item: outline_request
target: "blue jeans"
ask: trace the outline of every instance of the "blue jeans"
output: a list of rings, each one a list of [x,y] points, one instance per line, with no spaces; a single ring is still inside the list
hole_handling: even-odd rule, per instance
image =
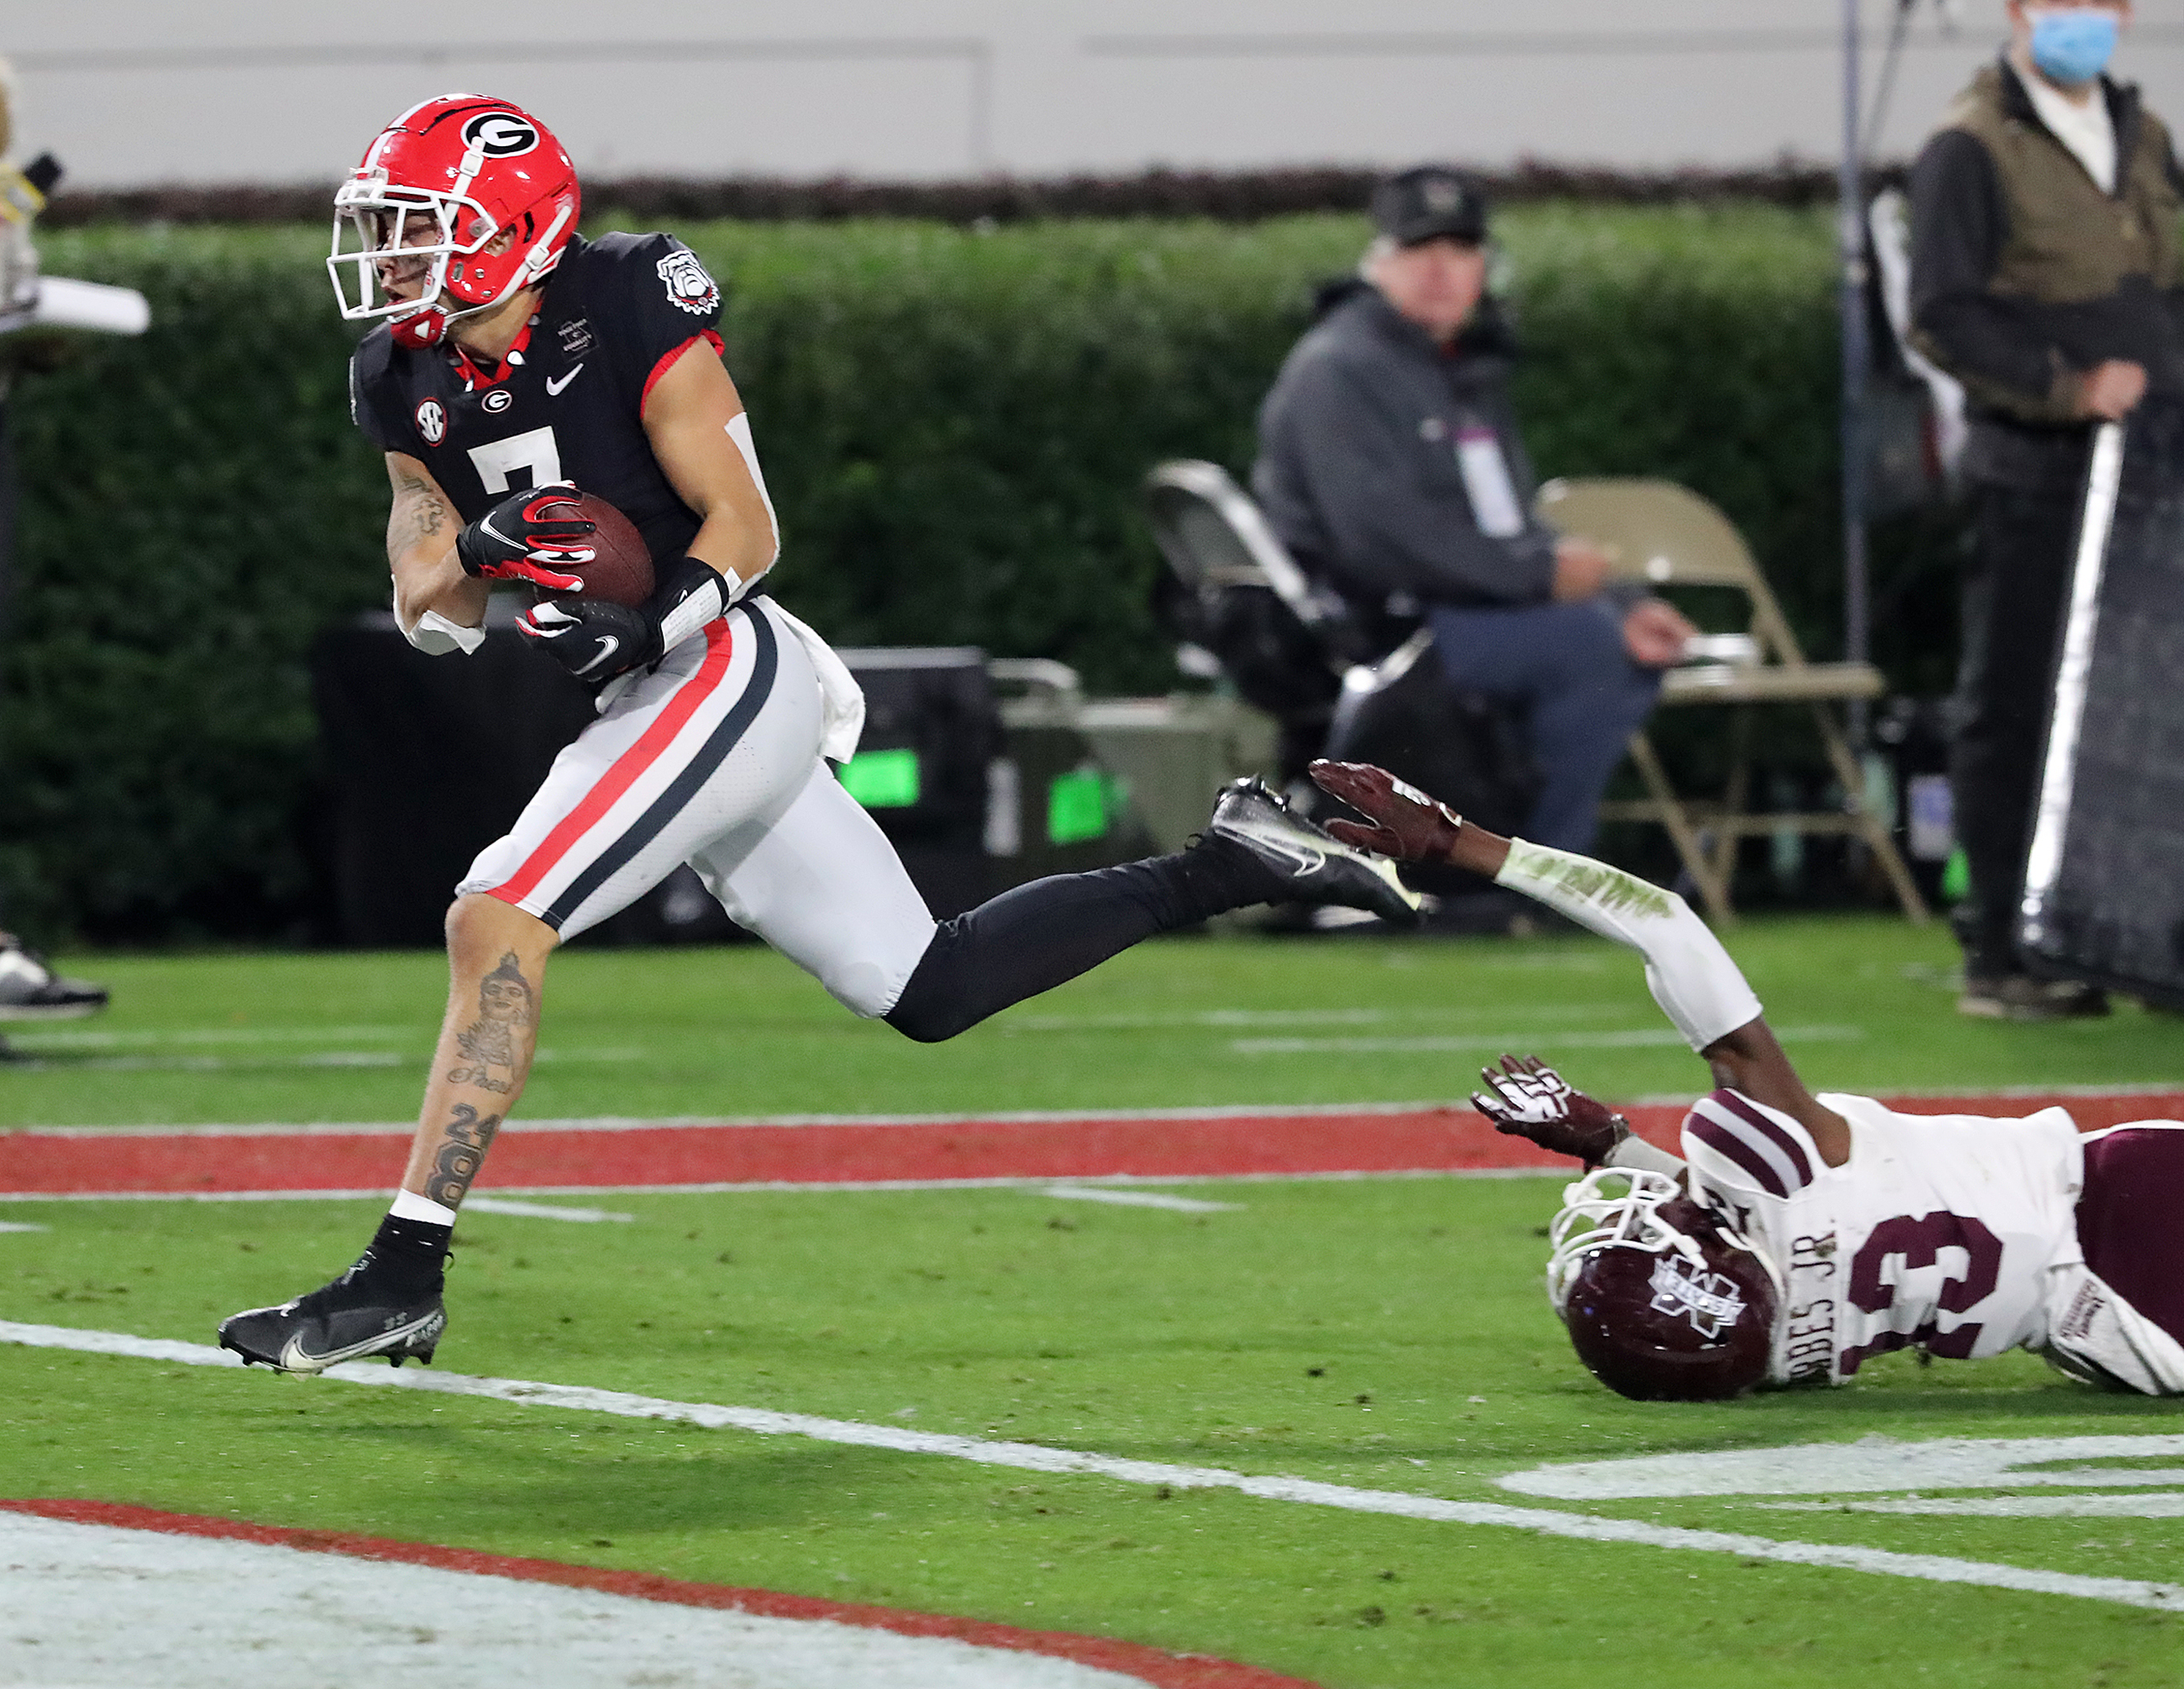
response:
[[[1622,644],[1622,607],[1602,598],[1573,603],[1488,608],[1436,607],[1429,616],[1438,655],[1451,685],[1528,703],[1531,749],[1545,783],[1522,835],[1533,843],[1580,852],[1590,850],[1596,831],[1598,804],[1630,738],[1650,715],[1661,683],[1659,673],[1633,663]]]

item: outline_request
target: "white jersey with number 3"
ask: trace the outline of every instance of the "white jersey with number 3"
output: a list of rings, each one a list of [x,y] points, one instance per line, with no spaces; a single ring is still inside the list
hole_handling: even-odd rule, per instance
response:
[[[1842,1167],[1827,1167],[1805,1129],[1788,1116],[1723,1090],[1701,1100],[1684,1123],[1683,1143],[1694,1194],[1733,1221],[1778,1269],[1784,1289],[1769,1379],[1775,1384],[1845,1381],[1873,1356],[1914,1346],[1942,1357],[1977,1358],[2047,1344],[2059,1274],[2082,1273],[2074,1212],[2083,1179],[2083,1151],[2071,1117],[2057,1106],[2018,1119],[1899,1114],[1866,1097],[1827,1093],[1818,1099],[1850,1125],[1851,1156]]]

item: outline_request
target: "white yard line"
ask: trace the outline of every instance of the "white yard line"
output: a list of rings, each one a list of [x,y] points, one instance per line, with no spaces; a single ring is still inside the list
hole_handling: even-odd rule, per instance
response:
[[[655,1131],[689,1128],[746,1127],[916,1127],[933,1125],[1070,1123],[1118,1121],[1190,1121],[1398,1115],[1434,1112],[1470,1112],[1469,1103],[1461,1096],[1419,1100],[1307,1105],[1279,1102],[1201,1106],[868,1114],[826,1113],[731,1116],[515,1118],[502,1125],[501,1134],[528,1131]],[[44,1136],[182,1135],[272,1135],[366,1134],[413,1134],[417,1127],[415,1121],[310,1123],[259,1123],[162,1125],[25,1126],[10,1129]]]
[[[587,1185],[521,1187],[525,1196],[673,1196],[776,1193],[815,1195],[984,1190],[1042,1190],[1050,1179],[997,1176],[977,1178],[832,1182],[787,1180],[661,1185]],[[1352,1182],[1378,1179],[1554,1179],[1568,1184],[1568,1172],[1552,1168],[1435,1168],[1162,1175],[1106,1174],[1068,1181],[1076,1189],[1210,1184]],[[202,1202],[359,1200],[383,1201],[392,1197],[394,1186],[338,1190],[282,1190],[226,1192],[181,1191],[0,1192],[0,1204],[56,1201],[177,1201]],[[479,1199],[474,1196],[465,1200],[475,1209]]]
[[[42,1224],[9,1222],[0,1222],[0,1233],[41,1233],[49,1231],[49,1228]]]
[[[1231,1040],[1230,1050],[1242,1055],[1359,1054],[1488,1052],[1538,1050],[1682,1047],[1686,1040],[1673,1028],[1655,1027],[1596,1032],[1531,1030],[1480,1034],[1401,1036],[1248,1038]],[[1868,1035],[1863,1028],[1841,1024],[1778,1028],[1775,1035],[1782,1044],[1861,1040]]]
[[[1048,1185],[1038,1188],[1034,1194],[1056,1199],[1162,1209],[1189,1213],[1241,1211],[1242,1205],[1190,1198],[1149,1190],[1088,1185],[1072,1183]]]
[[[1774,1502],[1754,1503],[1759,1508],[1776,1511],[2014,1518],[2090,1517],[2163,1519],[2184,1517],[2184,1492],[2157,1491],[2150,1493],[1979,1497],[1930,1499],[1914,1497],[1865,1502]]]
[[[755,1408],[663,1399],[592,1388],[353,1363],[331,1368],[322,1376],[339,1382],[498,1400],[521,1406],[593,1412],[945,1458],[989,1466],[1056,1474],[1085,1474],[1145,1486],[1232,1491],[1254,1498],[1460,1525],[1505,1528],[1591,1541],[1731,1554],[1747,1558],[2099,1601],[2184,1614],[2184,1586],[2093,1576],[1852,1546],[1796,1542],[1547,1509],[1454,1501],[1413,1493],[1365,1490],[1310,1480],[1136,1460],[1027,1443],[1007,1442]],[[237,1367],[238,1357],[207,1346],[81,1329],[0,1322],[0,1342],[203,1366]]]
[[[1472,1112],[1462,1096],[1405,1101],[1306,1105],[1282,1102],[1205,1106],[881,1114],[811,1113],[746,1116],[517,1118],[503,1123],[501,1134],[535,1131],[653,1132],[692,1128],[839,1126],[911,1127],[937,1124],[1000,1124],[1152,1120],[1173,1121],[1340,1117]],[[53,1137],[414,1134],[415,1121],[399,1121],[95,1125],[23,1125],[0,1129]],[[2008,1101],[2025,1097],[2102,1098],[2184,1093],[2184,1077],[2171,1080],[2101,1084],[2066,1084],[1922,1090],[1881,1085],[1874,1093],[1891,1097]],[[1701,1092],[1651,1094],[1627,1100],[1635,1106],[1688,1106]],[[1791,1028],[1791,1034],[1809,1039],[1864,1035],[1858,1028]],[[1680,1042],[1674,1032],[1649,1028],[1648,1043],[1665,1045]],[[1511,1034],[1491,1040],[1497,1047],[1533,1034]]]
[[[580,1223],[632,1222],[636,1218],[632,1214],[588,1207],[566,1207],[509,1198],[473,1195],[465,1198],[464,1206],[469,1212]]]

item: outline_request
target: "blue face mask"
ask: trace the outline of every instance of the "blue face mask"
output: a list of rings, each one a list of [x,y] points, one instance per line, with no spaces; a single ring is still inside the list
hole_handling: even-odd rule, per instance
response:
[[[2102,7],[2036,11],[2033,18],[2031,46],[2031,58],[2042,73],[2059,84],[2073,85],[2085,82],[2099,75],[2109,61],[2119,39],[2119,18],[2114,12]]]

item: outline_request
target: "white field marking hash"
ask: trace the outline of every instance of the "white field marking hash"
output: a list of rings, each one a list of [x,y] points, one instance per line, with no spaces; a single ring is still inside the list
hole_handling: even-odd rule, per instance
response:
[[[1582,1541],[1730,1554],[1753,1559],[2086,1599],[2184,1614],[2184,1586],[1849,1546],[1797,1542],[1556,1510],[1456,1501],[1407,1492],[1365,1490],[1312,1480],[1136,1460],[1028,1443],[1009,1442],[748,1408],[675,1401],[584,1387],[345,1363],[320,1375],[338,1382],[690,1424],[952,1458],[983,1465],[1057,1474],[1081,1474],[1170,1489],[1228,1490],[1254,1498],[1467,1526],[1507,1528]],[[241,1367],[234,1353],[201,1345],[89,1329],[0,1322],[0,1342],[199,1366]]]
[[[1446,1028],[1463,1018],[1443,1006],[1409,1009],[1333,1008],[1261,1010],[1229,1008],[1169,1014],[1131,1013],[1080,1016],[1048,1014],[1010,1016],[998,1023],[1005,1031],[1038,1032],[1207,1028],[1240,1029],[1255,1028],[1372,1026],[1396,1023],[1434,1023]],[[1545,1006],[1518,1012],[1518,1018],[1545,1024],[1619,1017],[1628,1012],[1618,1004]]]
[[[1191,1198],[1150,1190],[1072,1184],[1055,1184],[1038,1188],[1034,1194],[1057,1199],[1161,1209],[1190,1213],[1240,1211],[1244,1205]]]
[[[1674,1028],[1654,1027],[1596,1032],[1563,1032],[1537,1028],[1486,1034],[1333,1038],[1267,1038],[1232,1040],[1229,1048],[1237,1054],[1253,1055],[1497,1052],[1532,1047],[1548,1050],[1663,1047],[1683,1047],[1686,1040]],[[1784,1044],[1861,1040],[1868,1035],[1864,1028],[1844,1024],[1777,1028],[1774,1035]]]
[[[635,1215],[591,1207],[569,1207],[490,1196],[470,1196],[464,1200],[463,1207],[469,1212],[524,1218],[543,1218],[579,1223],[634,1222]]]
[[[42,1233],[51,1229],[43,1224],[8,1222],[0,1222],[0,1233]]]
[[[114,1049],[171,1045],[226,1045],[308,1043],[334,1045],[358,1041],[423,1040],[430,1030],[421,1026],[360,1025],[341,1027],[219,1028],[159,1031],[65,1030],[17,1033],[14,1040],[19,1046],[32,1049]]]
[[[25,1047],[13,1066],[17,1072],[53,1071],[119,1073],[160,1072],[218,1073],[263,1071],[286,1068],[392,1068],[428,1062],[431,1052],[421,1047],[415,1051],[325,1050],[287,1056],[272,1055],[238,1057],[174,1053],[73,1057],[59,1051]],[[548,1047],[534,1051],[533,1062],[626,1063],[647,1060],[649,1052],[640,1048],[567,1049]]]

